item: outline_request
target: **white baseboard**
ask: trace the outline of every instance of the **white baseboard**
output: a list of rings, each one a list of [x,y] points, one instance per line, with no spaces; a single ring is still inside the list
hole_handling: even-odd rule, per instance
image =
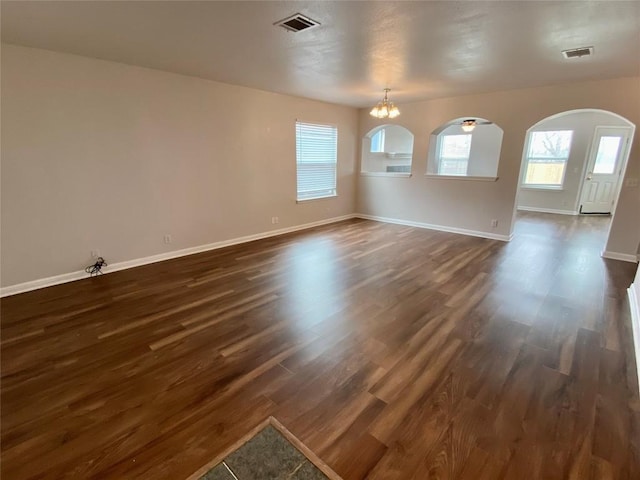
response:
[[[9,286],[0,288],[0,297],[4,297],[35,290],[59,284],[67,283],[85,278],[89,276],[84,270],[82,270],[40,279]]]
[[[636,287],[633,283],[627,291],[630,306],[633,340],[638,380],[640,385],[640,298],[638,298],[638,291],[640,291],[640,285]]]
[[[266,238],[302,230],[355,218],[354,213],[304,224],[236,238],[188,248],[121,262],[110,264],[104,270],[105,274],[171,259],[190,255]],[[89,277],[85,270],[77,271],[18,284],[0,288],[0,297],[4,297],[69,282]]]
[[[601,256],[604,258],[629,262],[636,263],[638,262],[638,257],[637,255],[621,253],[617,252],[606,251],[602,251]]]
[[[579,214],[579,212],[572,210],[553,209],[533,207],[521,206],[517,206],[517,210],[524,211],[555,214],[566,215],[570,215],[574,216]]]
[[[470,230],[461,228],[438,225],[399,219],[363,214],[355,214],[355,217],[365,219],[388,223],[396,224],[446,232],[466,235],[504,241],[509,241],[513,238],[513,234],[509,235],[494,234],[489,232]]]

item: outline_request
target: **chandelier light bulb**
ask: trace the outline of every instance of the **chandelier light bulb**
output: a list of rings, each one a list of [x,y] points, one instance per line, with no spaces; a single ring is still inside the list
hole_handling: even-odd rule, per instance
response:
[[[376,105],[370,112],[371,116],[381,119],[386,118],[393,118],[397,117],[400,113],[399,109],[388,99],[388,93],[391,89],[386,88],[383,100]]]

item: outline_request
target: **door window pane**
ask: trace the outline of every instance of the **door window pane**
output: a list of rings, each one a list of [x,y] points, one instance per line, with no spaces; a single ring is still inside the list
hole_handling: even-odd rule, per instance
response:
[[[620,145],[621,137],[617,136],[601,136],[593,171],[594,174],[610,174],[614,173]]]

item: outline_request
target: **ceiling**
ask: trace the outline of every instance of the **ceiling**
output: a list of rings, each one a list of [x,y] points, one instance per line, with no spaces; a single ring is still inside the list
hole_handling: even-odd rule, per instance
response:
[[[597,79],[640,75],[640,1],[445,1],[441,2],[269,1],[196,2],[192,1],[1,1],[2,41],[148,67],[281,93],[359,107],[369,106],[381,98],[384,86],[392,89],[390,96],[396,103],[442,97]],[[272,23],[298,12],[320,22],[321,26],[293,34]],[[594,56],[565,61],[560,51],[583,46],[594,46]]]

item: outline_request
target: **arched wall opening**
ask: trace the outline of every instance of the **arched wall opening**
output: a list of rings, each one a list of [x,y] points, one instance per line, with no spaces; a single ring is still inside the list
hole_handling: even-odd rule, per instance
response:
[[[623,183],[636,126],[629,120],[613,112],[597,109],[578,109],[558,113],[545,118],[532,125],[527,131],[523,148],[514,216],[517,210],[569,215],[603,214],[608,215],[613,219]],[[610,234],[610,221],[607,243]]]
[[[366,174],[397,176],[407,176],[411,174],[411,170],[413,155],[414,134],[402,125],[380,125],[367,132],[362,140],[361,173]]]
[[[427,163],[427,175],[438,176],[455,176],[485,178],[496,178],[502,145],[503,131],[499,126],[489,120],[481,118],[473,118],[474,125],[472,129],[465,128],[464,122],[471,117],[461,117],[441,125],[430,133]]]

